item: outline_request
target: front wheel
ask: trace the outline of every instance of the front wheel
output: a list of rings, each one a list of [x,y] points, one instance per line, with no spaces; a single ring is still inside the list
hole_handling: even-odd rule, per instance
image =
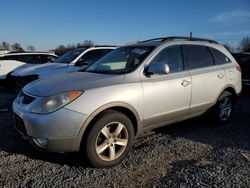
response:
[[[86,146],[85,144],[86,152],[87,156],[91,164],[96,167],[105,167],[103,168],[111,167],[120,163],[125,157],[128,153],[132,146],[134,138],[134,131],[133,126],[129,118],[125,115],[119,112],[111,110],[108,110],[100,115],[100,116],[94,124],[87,137]]]

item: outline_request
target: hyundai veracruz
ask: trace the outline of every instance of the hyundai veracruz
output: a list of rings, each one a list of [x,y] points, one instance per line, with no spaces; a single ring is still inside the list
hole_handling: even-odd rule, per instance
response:
[[[117,48],[83,71],[66,74],[62,74],[45,79],[41,79],[25,86],[13,103],[13,109],[17,130],[35,146],[46,151],[61,152],[70,152],[83,150],[91,164],[96,167],[111,167],[121,162],[128,153],[133,144],[134,138],[144,130],[163,126],[201,115],[209,109],[213,109],[213,113],[219,122],[225,123],[229,120],[232,113],[234,102],[237,96],[241,91],[241,69],[230,53],[221,45],[214,41],[196,38],[174,37],[168,37],[149,40]]]

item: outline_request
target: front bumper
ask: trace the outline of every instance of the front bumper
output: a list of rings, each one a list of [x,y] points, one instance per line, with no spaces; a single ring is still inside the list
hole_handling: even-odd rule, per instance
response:
[[[87,115],[77,112],[63,108],[49,114],[36,114],[28,112],[25,108],[21,106],[14,101],[13,105],[14,117],[16,128],[23,136],[27,140],[33,145],[38,148],[44,150],[54,152],[68,152],[79,151],[81,142],[81,136],[79,133],[82,126],[84,122],[87,117]],[[47,140],[48,143],[44,145],[40,144],[36,141],[40,139]]]

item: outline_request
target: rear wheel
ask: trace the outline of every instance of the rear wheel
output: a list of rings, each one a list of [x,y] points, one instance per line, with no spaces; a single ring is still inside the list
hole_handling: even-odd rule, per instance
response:
[[[224,91],[217,101],[215,115],[216,119],[220,122],[224,124],[228,122],[230,120],[233,109],[233,105],[234,105],[233,101],[233,97],[231,93],[227,91]]]
[[[111,110],[108,110],[101,115],[94,124],[87,137],[86,146],[85,144],[86,152],[87,156],[91,164],[96,167],[111,167],[120,163],[128,153],[132,146],[134,138],[134,131],[133,126],[129,118],[125,115],[119,112]]]

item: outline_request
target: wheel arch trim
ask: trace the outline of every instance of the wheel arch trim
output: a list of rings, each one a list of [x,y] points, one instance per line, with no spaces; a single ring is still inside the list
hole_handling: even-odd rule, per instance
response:
[[[139,135],[142,131],[143,130],[142,123],[142,118],[140,118],[139,114],[135,109],[135,108],[128,104],[123,102],[114,102],[103,105],[90,114],[84,122],[79,131],[78,136],[79,144],[79,148],[80,150],[82,139],[88,128],[90,128],[91,124],[96,117],[101,113],[106,110],[114,108],[124,108],[132,112],[136,119],[137,124],[135,128],[137,129],[136,134],[137,135]]]

